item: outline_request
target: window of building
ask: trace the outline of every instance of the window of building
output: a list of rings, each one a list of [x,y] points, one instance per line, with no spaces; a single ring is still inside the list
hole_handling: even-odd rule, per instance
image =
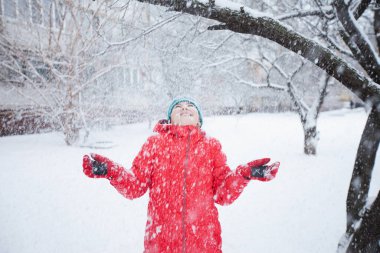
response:
[[[131,87],[136,88],[139,86],[140,80],[139,73],[138,69],[134,68],[122,67],[117,67],[110,72],[105,75],[110,77],[105,77],[100,81],[103,82],[108,82],[117,84],[125,87]]]

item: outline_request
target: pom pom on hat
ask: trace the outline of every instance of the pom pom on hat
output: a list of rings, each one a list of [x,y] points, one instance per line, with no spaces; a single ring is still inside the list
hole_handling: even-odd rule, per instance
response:
[[[181,97],[183,98],[177,98],[172,101],[168,109],[167,114],[167,118],[170,123],[171,119],[171,115],[174,107],[178,104],[182,102],[187,102],[192,104],[193,105],[194,105],[198,112],[199,117],[200,127],[201,127],[203,123],[203,119],[201,109],[200,107],[194,99],[185,97]]]

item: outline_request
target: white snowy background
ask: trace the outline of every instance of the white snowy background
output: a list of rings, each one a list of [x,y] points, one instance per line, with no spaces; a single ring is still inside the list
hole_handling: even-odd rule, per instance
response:
[[[229,206],[218,206],[222,228],[223,251],[227,253],[243,252],[284,253],[321,253],[336,252],[337,244],[345,229],[345,201],[357,148],[366,119],[366,113],[363,109],[322,112],[319,121],[320,140],[316,157],[303,155],[303,132],[298,116],[293,113],[270,114],[262,113],[234,116],[206,117],[203,129],[210,135],[220,139],[229,164],[234,170],[237,165],[258,158],[269,157],[282,163],[276,179],[268,183],[252,181],[238,200]],[[104,179],[89,179],[82,172],[82,156],[87,153],[96,152],[105,155],[128,168],[143,143],[152,132],[147,123],[141,123],[116,127],[111,130],[92,133],[92,140],[111,141],[117,146],[109,149],[95,149],[66,146],[60,133],[52,133],[0,138],[0,253],[79,253],[92,252],[133,253],[142,252],[147,206],[147,196],[131,201],[124,198]],[[380,168],[378,151],[370,193],[373,197],[380,189]]]

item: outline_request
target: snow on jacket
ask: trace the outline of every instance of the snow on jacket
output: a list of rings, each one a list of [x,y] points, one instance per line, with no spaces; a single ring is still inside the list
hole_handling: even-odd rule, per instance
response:
[[[173,253],[180,252],[203,253],[207,252],[214,253],[221,252],[221,229],[218,217],[218,213],[215,203],[222,205],[230,204],[237,199],[249,181],[242,176],[239,167],[234,173],[226,164],[226,157],[221,148],[221,144],[214,138],[208,137],[196,126],[179,126],[158,123],[153,130],[159,134],[150,136],[134,160],[130,171],[121,170],[116,177],[110,179],[111,184],[124,196],[129,199],[139,198],[149,189],[148,219],[146,225],[146,232],[144,240],[145,253],[168,252]]]

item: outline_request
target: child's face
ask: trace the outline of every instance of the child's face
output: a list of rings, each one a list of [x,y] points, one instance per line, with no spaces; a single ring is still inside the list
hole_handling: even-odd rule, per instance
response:
[[[173,109],[171,115],[171,123],[175,125],[180,125],[184,126],[187,125],[191,125],[195,126],[199,124],[199,117],[197,109],[193,104],[186,102],[181,102],[176,105]]]

